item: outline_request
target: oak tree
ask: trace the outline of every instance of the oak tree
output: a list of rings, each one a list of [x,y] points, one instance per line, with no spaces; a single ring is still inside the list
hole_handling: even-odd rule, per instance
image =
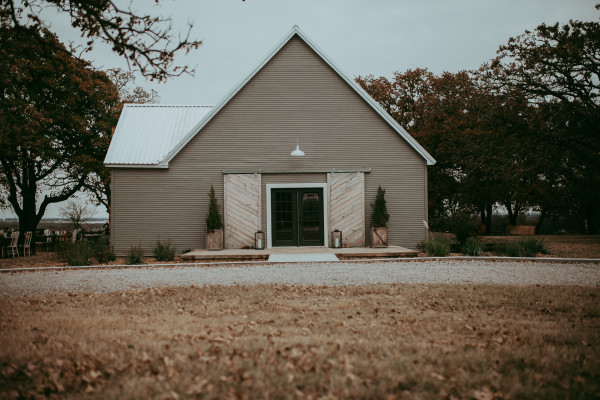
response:
[[[42,11],[49,8],[70,18],[71,26],[80,31],[85,44],[80,50],[84,52],[92,49],[96,41],[107,43],[115,53],[122,56],[132,70],[139,71],[143,76],[161,81],[171,77],[193,72],[187,65],[174,65],[175,56],[198,48],[203,42],[191,38],[192,24],[188,24],[187,29],[183,35],[177,35],[173,28],[171,18],[141,13],[134,8],[132,2],[126,3],[108,0],[0,0],[0,15],[6,22],[8,28],[23,35],[31,34],[31,39],[36,40],[36,32],[50,27],[42,18]],[[40,41],[40,45],[53,46],[47,41]],[[64,46],[57,46],[55,50],[60,51]]]
[[[0,175],[6,199],[18,217],[20,232],[34,231],[49,205],[64,201],[82,188],[90,173],[97,164],[97,155],[93,152],[106,140],[116,120],[114,111],[119,100],[117,89],[104,72],[95,70],[86,62],[72,56],[50,31],[44,29],[26,28],[27,32],[20,30],[16,31],[4,21],[0,21],[0,147]]]
[[[598,233],[600,229],[600,193],[590,188],[600,187],[600,134],[598,130],[600,123],[600,23],[596,21],[584,22],[571,20],[568,24],[540,25],[533,31],[528,31],[510,40],[498,50],[498,56],[489,64],[483,67],[488,70],[488,78],[496,83],[499,90],[520,90],[546,115],[543,128],[538,133],[540,146],[553,149],[546,152],[548,157],[545,170],[538,171],[548,177],[554,176],[559,183],[554,185],[556,190],[567,188],[574,206],[582,213],[587,223],[587,233]]]

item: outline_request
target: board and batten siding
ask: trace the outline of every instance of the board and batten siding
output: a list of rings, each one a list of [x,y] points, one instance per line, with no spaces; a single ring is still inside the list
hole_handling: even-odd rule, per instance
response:
[[[212,183],[223,208],[223,170],[299,171],[333,169],[341,170],[372,169],[365,176],[365,228],[370,228],[370,204],[374,201],[378,185],[385,187],[389,215],[389,244],[414,248],[426,235],[422,221],[427,219],[426,188],[426,161],[317,55],[297,36],[289,41],[220,111],[171,161],[168,169],[119,168],[113,170],[112,238],[117,254],[125,254],[132,245],[141,244],[150,254],[157,238],[172,238],[180,254],[184,249],[205,248],[205,219],[208,209],[208,192]],[[286,174],[276,175],[262,174],[262,199],[266,198],[265,183],[314,182],[315,174],[300,175]],[[298,141],[306,155],[302,157],[289,156]],[[266,230],[266,207],[262,205],[262,229]],[[321,182],[326,182],[326,174],[320,175]]]

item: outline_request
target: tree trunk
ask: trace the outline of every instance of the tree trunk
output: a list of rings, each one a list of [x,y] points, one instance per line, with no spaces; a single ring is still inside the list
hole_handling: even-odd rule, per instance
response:
[[[22,247],[25,241],[25,233],[31,231],[32,235],[30,247],[31,254],[35,254],[35,234],[39,220],[36,211],[36,188],[34,184],[33,186],[29,186],[25,189],[21,191],[23,204],[22,211],[22,215],[19,216],[19,246]]]
[[[600,228],[596,223],[596,208],[593,206],[588,206],[585,210],[585,217],[587,229],[586,233],[590,235],[595,235],[599,234],[599,228]]]
[[[487,235],[491,235],[492,225],[492,214],[493,206],[492,204],[488,204],[487,207],[487,213],[485,223],[486,229],[486,233]]]
[[[539,235],[541,230],[542,225],[546,215],[546,210],[542,208],[541,214],[539,219],[536,225],[535,230],[535,235]]]
[[[517,220],[518,214],[520,210],[519,208],[518,201],[515,205],[514,210],[512,204],[510,201],[506,201],[504,204],[507,210],[509,218],[509,224],[513,226],[517,225]]]
[[[491,235],[492,215],[492,208],[493,208],[492,204],[486,204],[488,205],[484,205],[480,206],[480,216],[481,224],[485,226],[485,235]]]

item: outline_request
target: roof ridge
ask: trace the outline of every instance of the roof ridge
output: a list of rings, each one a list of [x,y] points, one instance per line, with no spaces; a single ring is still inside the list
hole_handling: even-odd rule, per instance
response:
[[[247,84],[248,84],[257,73],[296,35],[310,48],[351,88],[372,108],[420,155],[425,159],[428,165],[432,165],[436,163],[435,159],[395,120],[355,81],[351,79],[336,65],[332,62],[326,54],[307,37],[297,25],[294,25],[289,32],[246,77],[229,91],[192,129],[165,157],[159,164],[164,167],[170,162],[205,125],[209,123],[214,116],[218,114],[223,107]]]
[[[125,103],[124,106],[129,107],[152,108],[152,107],[169,108],[183,108],[187,107],[194,108],[203,108],[201,107],[211,108],[215,105],[205,105],[183,104],[167,104],[145,103]]]

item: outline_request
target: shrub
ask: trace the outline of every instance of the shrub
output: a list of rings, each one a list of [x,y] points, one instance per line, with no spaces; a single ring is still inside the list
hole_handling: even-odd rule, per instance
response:
[[[116,255],[112,246],[104,245],[106,246],[100,246],[96,247],[95,252],[95,256],[96,260],[100,263],[104,263],[108,261],[112,261],[116,260]]]
[[[483,245],[478,239],[474,237],[470,237],[468,238],[467,238],[464,244],[462,249],[464,254],[472,256],[480,256],[483,252]]]
[[[501,252],[505,253],[508,257],[535,257],[539,253],[547,253],[547,249],[542,239],[532,237],[528,237],[510,242],[506,242],[503,246],[500,247]]]
[[[139,246],[135,246],[130,248],[130,250],[126,258],[126,264],[132,265],[143,264],[145,260],[144,259],[143,249]]]
[[[100,263],[104,263],[108,261],[114,261],[116,258],[113,247],[109,245],[108,235],[104,235],[97,239],[94,245],[94,251],[96,260]]]
[[[510,257],[520,257],[521,255],[521,250],[519,245],[517,241],[512,241],[510,242],[506,242],[499,246],[498,247],[498,248],[500,252],[505,254]]]
[[[94,248],[87,242],[60,242],[57,251],[57,257],[71,266],[86,266],[91,264],[91,260],[94,256]]]
[[[209,197],[210,201],[209,206],[209,210],[208,214],[206,218],[206,227],[207,231],[217,230],[222,228],[222,222],[219,205],[218,203],[213,185],[211,183],[211,187],[209,193]]]
[[[459,214],[452,217],[452,231],[455,235],[458,242],[462,245],[464,245],[468,237],[472,236],[475,231],[475,227],[468,214]]]
[[[157,240],[156,244],[153,251],[154,257],[159,261],[172,261],[175,257],[176,249],[173,245],[171,239],[167,239],[169,240],[163,241]]]
[[[420,243],[418,246],[419,249],[423,251],[428,255],[440,256],[441,257],[446,256],[450,251],[450,246],[448,242],[445,237],[441,236],[433,236]]]
[[[519,247],[521,248],[521,252],[522,256],[527,257],[535,257],[539,253],[547,253],[547,249],[544,243],[543,239],[539,239],[534,237],[524,238],[519,240]]]
[[[386,227],[389,220],[389,215],[387,211],[385,196],[385,191],[380,185],[378,188],[375,201],[371,206],[373,210],[371,218],[372,227]]]

